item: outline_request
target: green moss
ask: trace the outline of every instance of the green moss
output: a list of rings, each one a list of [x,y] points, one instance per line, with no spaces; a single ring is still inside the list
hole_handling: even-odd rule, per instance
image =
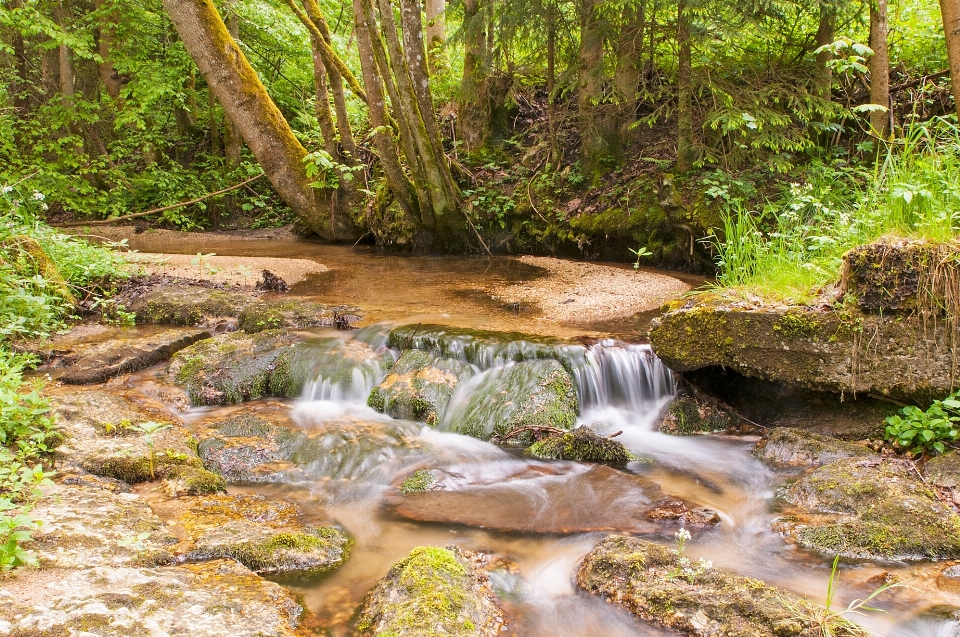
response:
[[[167,474],[168,479],[181,481],[183,485],[183,492],[187,495],[204,495],[216,493],[224,493],[226,489],[226,481],[222,476],[204,469],[191,466],[179,466],[170,469]]]
[[[631,461],[633,457],[625,447],[619,442],[599,436],[587,427],[582,426],[568,433],[550,437],[535,443],[528,448],[527,453],[535,458],[605,463],[616,465],[624,465]]]
[[[774,322],[773,329],[786,337],[791,338],[806,337],[816,335],[821,329],[821,323],[810,313],[799,311],[791,311],[784,314]]]
[[[436,470],[418,470],[405,480],[400,487],[401,493],[407,494],[424,492],[430,490],[436,483],[438,478]]]

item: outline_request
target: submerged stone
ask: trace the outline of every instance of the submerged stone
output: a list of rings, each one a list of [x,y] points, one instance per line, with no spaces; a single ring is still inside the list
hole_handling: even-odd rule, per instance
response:
[[[876,453],[864,446],[801,430],[790,428],[774,428],[758,444],[753,453],[758,459],[770,462],[797,465],[825,465],[842,458],[861,457],[876,457]]]
[[[496,439],[505,443],[530,445],[536,439],[533,430],[537,428],[555,428],[569,430],[575,425],[579,405],[575,387],[569,373],[554,359],[521,362],[490,370],[472,384],[462,404],[458,404],[444,422],[444,427],[453,432],[487,440]]]
[[[365,598],[356,623],[357,634],[362,637],[384,636],[405,637],[492,637],[500,634],[505,622],[499,601],[483,568],[483,557],[455,546],[446,548],[428,546],[414,548],[410,555],[393,566],[388,573]]]
[[[542,459],[567,460],[585,462],[593,462],[617,465],[626,465],[633,457],[623,444],[615,440],[598,435],[588,427],[581,426],[568,433],[550,436],[531,445],[527,451],[529,455]]]
[[[169,377],[186,387],[191,400],[195,405],[217,405],[257,399],[266,396],[298,396],[302,389],[304,378],[292,379],[286,359],[302,338],[280,330],[271,330],[252,335],[241,332],[228,333],[200,342],[177,353],[173,358],[168,369]]]
[[[819,514],[832,514],[831,519],[795,520],[789,519],[781,521],[782,529],[804,546],[825,552],[852,558],[901,560],[924,559],[960,559],[960,516],[938,499],[932,488],[923,483],[908,460],[845,458],[819,468],[786,488],[782,494],[788,502]]]
[[[821,633],[818,618],[824,611],[806,600],[769,586],[758,580],[735,575],[721,569],[691,561],[690,565],[681,564],[681,554],[674,549],[637,538],[610,536],[601,542],[584,560],[577,574],[577,585],[582,589],[622,606],[641,619],[654,622],[685,635],[700,637],[735,635],[742,637],[818,637]],[[831,634],[848,636],[859,635],[838,619]]]
[[[211,495],[190,499],[176,521],[186,530],[193,544],[185,557],[192,560],[206,560],[230,556],[257,573],[322,572],[335,568],[345,561],[348,555],[349,539],[336,527],[304,526],[297,522],[299,508],[291,502],[267,499],[261,495],[249,493],[230,495]]]
[[[673,499],[667,499],[660,502],[646,513],[646,517],[653,520],[676,520],[686,527],[700,527],[713,526],[721,521],[717,511],[704,507],[695,507],[681,500]]]
[[[727,410],[711,401],[699,398],[689,394],[683,394],[672,401],[659,427],[662,433],[677,435],[692,435],[726,430],[737,425],[737,418]]]
[[[438,425],[456,386],[461,382],[473,375],[473,368],[459,360],[437,357],[421,350],[406,350],[397,361],[381,384],[373,389],[367,402],[370,407],[394,417],[417,420],[432,426]]]
[[[389,346],[398,350],[415,349],[427,351],[438,356],[463,360],[484,369],[511,362],[559,356],[558,348],[562,343],[552,338],[516,332],[503,332],[429,324],[425,325],[409,325],[397,327],[390,331],[388,342]]]
[[[303,610],[280,585],[264,580],[233,560],[216,560],[210,562],[159,568],[102,567],[53,573],[53,578],[35,570],[23,569],[2,583],[4,590],[14,592],[11,605],[3,605],[0,617],[0,633],[28,637],[49,637],[55,635],[93,635],[111,637],[178,635],[192,637],[297,637],[303,634],[300,620]],[[28,604],[20,601],[35,600]]]
[[[192,434],[176,419],[158,405],[151,407],[136,403],[125,397],[97,390],[51,396],[51,407],[65,441],[55,451],[67,467],[74,467],[90,473],[131,483],[135,483],[165,477],[172,469],[185,466],[200,467],[201,463],[195,451]],[[165,427],[151,434],[146,431],[156,425]]]
[[[200,340],[210,337],[210,333],[203,330],[194,330],[172,329],[157,334],[126,339],[113,340],[83,348],[79,357],[63,359],[69,368],[58,379],[67,384],[84,385],[104,382],[113,377],[132,372],[169,360],[172,355]]]
[[[239,328],[249,333],[253,333],[271,329],[299,329],[319,327],[344,327],[360,319],[357,308],[344,306],[329,306],[302,299],[277,299],[257,302],[244,308],[239,315]]]

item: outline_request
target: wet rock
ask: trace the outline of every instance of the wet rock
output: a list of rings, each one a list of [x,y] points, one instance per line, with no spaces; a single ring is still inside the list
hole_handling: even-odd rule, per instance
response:
[[[66,485],[78,485],[88,487],[102,489],[114,493],[129,493],[132,487],[127,483],[120,480],[89,474],[80,474],[68,473],[60,476],[59,483]]]
[[[728,368],[745,376],[811,390],[838,393],[886,395],[903,400],[927,401],[947,395],[953,387],[953,358],[949,341],[952,328],[933,317],[925,321],[918,316],[864,314],[855,309],[838,311],[792,306],[758,306],[745,302],[729,302],[702,294],[696,298],[667,305],[664,312],[652,325],[650,339],[657,354],[672,370],[684,372],[714,367]]]
[[[29,550],[34,551],[43,568],[89,568],[97,566],[145,566],[169,563],[174,559],[173,550],[178,540],[168,532],[161,521],[138,495],[127,493],[116,493],[94,486],[61,483],[43,488],[43,495],[30,515],[41,522],[40,529],[33,534],[34,540],[24,546]]]
[[[198,453],[206,468],[222,476],[229,482],[274,482],[282,480],[284,476],[282,464],[289,455],[283,451],[284,444],[297,437],[292,429],[253,413],[243,412],[205,424],[206,428],[199,436]]]
[[[513,444],[531,445],[535,439],[533,429],[546,427],[570,430],[575,425],[578,408],[576,389],[569,374],[557,361],[549,359],[526,361],[491,370],[482,376],[468,394],[464,404],[457,405],[451,417],[445,419],[451,431],[485,440],[496,439]]]
[[[206,560],[224,557],[234,558],[257,573],[309,572],[316,573],[336,568],[347,558],[349,541],[342,531],[333,527],[304,526],[298,523],[299,508],[291,502],[267,499],[259,494],[241,493],[233,495],[211,495],[190,499],[185,510],[178,516],[177,521],[192,539],[192,546],[186,556],[190,560]]]
[[[185,283],[165,282],[159,284],[133,288],[120,294],[117,300],[126,305],[128,311],[135,312],[138,323],[182,325],[203,325],[225,317],[238,317],[243,309],[257,300],[258,295],[254,293]]]
[[[388,346],[399,350],[416,349],[426,351],[438,356],[463,360],[485,369],[511,361],[518,362],[533,359],[559,357],[558,347],[563,343],[551,338],[515,332],[502,332],[429,324],[400,326],[391,330],[388,339]]]
[[[821,465],[828,464],[838,459],[856,457],[874,457],[878,454],[866,447],[858,444],[847,442],[810,432],[789,428],[776,428],[769,432],[758,444],[753,453],[758,459],[770,462],[797,465]]]
[[[69,368],[60,377],[61,381],[68,384],[83,385],[104,382],[113,377],[132,372],[169,360],[173,354],[203,339],[210,337],[210,333],[203,330],[172,329],[154,335],[111,341],[84,348],[82,355],[69,363]]]
[[[960,594],[960,564],[952,564],[944,568],[937,577],[936,581],[938,589]]]
[[[662,433],[677,435],[691,435],[721,431],[734,427],[738,424],[738,419],[734,415],[711,400],[689,394],[683,394],[672,401],[659,427]]]
[[[215,405],[253,400],[267,396],[298,396],[302,389],[305,378],[292,376],[287,358],[295,345],[301,342],[302,338],[280,330],[270,330],[251,335],[243,332],[224,334],[195,344],[177,353],[173,358],[168,369],[169,377],[186,387],[191,400],[195,405]]]
[[[654,622],[683,634],[700,637],[735,635],[746,637],[820,636],[820,628],[814,617],[823,611],[806,600],[769,586],[758,580],[738,576],[717,568],[706,568],[691,578],[683,576],[683,566],[676,550],[637,538],[611,536],[602,541],[584,560],[577,574],[577,584],[580,588],[624,607],[641,619]],[[852,635],[836,625],[834,635]]]
[[[945,454],[937,456],[928,461],[924,466],[924,473],[928,481],[935,485],[955,490],[960,489],[960,455],[955,451],[951,451]]]
[[[226,492],[226,481],[223,476],[217,474],[204,469],[186,466],[173,467],[167,474],[162,487],[169,497],[178,497],[188,495],[203,495]]]
[[[195,451],[192,435],[179,421],[157,405],[153,406],[136,403],[125,397],[97,390],[78,392],[51,396],[51,407],[65,441],[57,449],[57,455],[67,468],[78,468],[83,471],[129,483],[135,483],[163,477],[173,468],[184,466],[200,467],[201,463]],[[152,434],[143,430],[156,424],[166,427]]]
[[[932,488],[923,483],[909,461],[902,460],[846,458],[819,468],[786,488],[782,496],[790,503],[819,514],[831,514],[829,518],[787,519],[781,522],[781,529],[796,539],[801,545],[828,553],[854,558],[875,559],[960,559],[960,517],[938,499]]]
[[[400,492],[404,494],[417,493],[438,490],[442,488],[439,482],[440,474],[435,470],[429,470],[424,469],[416,471],[403,481],[399,488]]]
[[[267,270],[263,270],[261,280],[257,282],[255,289],[280,293],[284,293],[289,291],[289,285],[279,276]]]
[[[396,418],[414,419],[434,426],[438,425],[456,386],[461,382],[473,375],[473,369],[468,365],[457,360],[437,357],[421,350],[407,350],[401,356],[380,385],[373,389],[367,402],[370,407]]]
[[[527,452],[531,456],[542,459],[568,460],[584,462],[594,462],[615,465],[626,465],[633,457],[623,444],[615,440],[598,435],[588,427],[582,425],[570,432],[560,435],[552,435],[531,445]]]
[[[385,496],[384,503],[401,516],[412,520],[458,524],[507,531],[543,533],[571,533],[618,530],[635,533],[649,533],[680,525],[680,516],[664,520],[651,519],[647,514],[664,500],[664,495],[657,484],[642,477],[619,471],[605,465],[581,465],[570,463],[516,463],[505,467],[487,468],[477,475],[466,473],[463,466],[451,473],[441,468],[430,469],[430,481],[425,489],[403,489],[404,481],[395,485]],[[695,505],[682,503],[686,510],[693,510]]]
[[[295,637],[300,634],[302,609],[281,586],[264,580],[233,560],[217,560],[211,562],[160,568],[101,567],[64,572],[24,570],[4,582],[4,589],[14,591],[13,604],[0,609],[0,633],[28,637],[47,637],[53,635],[94,635],[105,637],[180,635],[186,637]]]
[[[379,352],[368,344],[355,339],[344,340],[337,338],[311,338],[298,345],[285,360],[293,378],[303,379],[307,386],[304,397],[314,399],[364,401],[368,398],[372,387],[377,385],[394,363],[392,355]]]
[[[673,499],[668,499],[660,502],[646,513],[646,517],[653,520],[677,520],[684,526],[697,527],[713,526],[721,521],[717,511],[704,507],[695,507],[681,500]]]
[[[249,333],[254,333],[269,329],[300,329],[316,327],[338,327],[337,317],[347,317],[348,324],[360,319],[357,308],[342,306],[327,306],[316,302],[299,299],[282,299],[278,300],[261,301],[244,308],[239,315],[239,328]]]
[[[357,633],[362,637],[371,637],[377,635],[393,635],[397,637],[417,637],[429,635],[460,636],[494,636],[499,634],[505,623],[502,611],[487,574],[482,568],[483,557],[458,547],[441,548],[428,546],[415,548],[408,557],[394,565],[389,572],[366,597],[356,624]]]

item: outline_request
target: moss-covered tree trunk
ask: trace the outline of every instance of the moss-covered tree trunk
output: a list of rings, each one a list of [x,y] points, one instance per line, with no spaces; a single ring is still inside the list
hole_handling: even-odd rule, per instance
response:
[[[464,16],[463,21],[464,55],[463,71],[458,98],[457,129],[458,137],[467,153],[473,153],[483,148],[488,144],[490,137],[491,110],[488,89],[488,81],[489,71],[486,66],[487,55],[485,49],[487,42],[486,23],[481,0],[464,0],[463,5]]]
[[[598,174],[601,168],[613,158],[615,149],[610,147],[615,138],[611,133],[610,111],[603,102],[604,70],[603,58],[604,46],[604,35],[600,12],[603,0],[582,0],[580,8],[581,15],[580,43],[578,65],[579,75],[578,104],[581,151],[585,165],[590,173]]]
[[[426,42],[430,65],[431,74],[436,74],[446,71],[448,64],[446,53],[446,29],[445,18],[446,0],[425,0],[425,11],[427,23],[426,30]]]
[[[816,36],[816,47],[819,49],[833,43],[835,38],[836,18],[836,8],[832,1],[821,2],[818,29]],[[818,96],[827,100],[831,99],[832,81],[832,71],[828,64],[833,57],[829,49],[817,53],[816,59],[817,63],[817,84],[816,88]]]
[[[958,117],[960,117],[960,0],[940,0],[940,4],[946,42],[952,82],[952,90]]]
[[[328,198],[323,191],[314,191],[303,162],[306,151],[296,138],[288,124],[227,29],[211,0],[163,0],[163,5],[186,48],[226,112],[232,119],[277,192],[297,215],[306,228],[326,238],[339,239],[332,231]]]
[[[678,135],[677,168],[681,171],[691,170],[694,159],[692,96],[692,66],[691,39],[687,0],[679,0],[677,18],[678,62]]]
[[[883,110],[875,110],[871,112],[870,117],[871,126],[877,136],[884,137],[889,130],[890,114],[888,110],[890,104],[889,87],[889,57],[887,41],[888,37],[887,0],[870,0],[870,46],[874,52],[869,61],[870,76],[870,100],[872,104],[884,107]]]
[[[97,48],[101,59],[98,65],[98,72],[102,83],[109,96],[115,100],[119,99],[122,86],[121,78],[113,65],[114,31],[114,25],[117,18],[115,11],[104,12],[105,0],[95,0],[94,4],[96,11],[101,12],[98,17],[99,27],[97,37]]]
[[[623,12],[623,22],[617,47],[617,64],[614,80],[614,84],[618,106],[621,131],[624,135],[636,119],[637,95],[639,90],[643,64],[644,25],[646,4],[645,0],[641,0],[637,3],[630,3]]]

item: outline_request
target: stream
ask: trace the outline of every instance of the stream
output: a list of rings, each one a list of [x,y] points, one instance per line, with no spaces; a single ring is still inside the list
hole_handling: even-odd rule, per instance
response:
[[[323,301],[357,305],[364,310],[366,327],[350,332],[312,331],[331,345],[319,353],[315,375],[298,400],[271,399],[218,408],[191,408],[181,416],[192,426],[237,410],[267,409],[279,412],[317,441],[314,454],[301,457],[275,482],[231,486],[230,491],[253,491],[298,502],[308,519],[342,526],[354,542],[348,562],[320,578],[272,577],[301,596],[311,615],[307,622],[322,634],[345,637],[362,598],[392,566],[419,545],[453,545],[505,557],[506,564],[491,576],[508,616],[509,635],[537,637],[647,637],[673,634],[575,588],[574,577],[581,559],[607,534],[621,531],[670,545],[680,524],[670,521],[653,522],[632,513],[652,489],[717,511],[722,521],[714,527],[693,529],[688,555],[824,603],[832,559],[794,547],[770,527],[783,510],[775,495],[778,487],[797,475],[797,470],[770,468],[750,455],[757,438],[719,435],[680,437],[657,433],[657,420],[674,395],[674,377],[641,339],[648,316],[609,324],[561,325],[537,322],[535,312],[512,311],[477,292],[477,283],[536,278],[540,273],[507,258],[381,257],[375,253],[301,243],[251,242],[156,245],[145,239],[130,242],[141,251],[313,257],[333,270],[293,291]],[[480,381],[525,358],[546,356],[558,358],[573,374],[580,403],[579,422],[604,435],[614,434],[639,459],[620,471],[576,462],[533,460],[515,449],[448,432]],[[386,333],[393,325],[430,323],[536,333],[561,339],[561,344],[537,347],[516,341],[472,349],[454,339],[444,353],[474,366],[476,375],[459,385],[436,428],[385,416],[366,406],[366,397],[385,375],[383,366],[356,364],[344,374],[336,354],[356,340],[394,359],[400,352],[386,348]],[[936,589],[937,565],[845,561],[841,566],[833,610],[872,593],[885,572],[911,582],[912,588],[895,589],[874,602],[886,611],[851,618],[887,637],[958,636],[960,624],[923,613],[936,605],[960,605],[960,596]],[[404,478],[419,468],[440,469],[444,490],[398,506],[388,496]],[[156,389],[150,372],[133,375],[130,390],[149,393]]]

